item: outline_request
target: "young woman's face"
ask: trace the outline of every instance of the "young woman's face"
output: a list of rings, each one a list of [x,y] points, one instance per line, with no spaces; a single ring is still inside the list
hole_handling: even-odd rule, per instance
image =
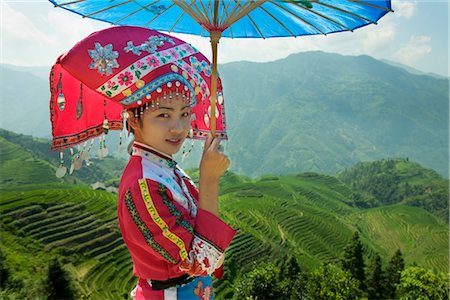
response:
[[[178,152],[188,134],[190,128],[191,110],[188,103],[182,99],[175,97],[172,100],[165,103],[161,103],[158,109],[152,109],[144,110],[144,114],[141,116],[142,126],[137,126],[134,130],[136,141],[149,145],[155,149],[168,155],[172,155]]]

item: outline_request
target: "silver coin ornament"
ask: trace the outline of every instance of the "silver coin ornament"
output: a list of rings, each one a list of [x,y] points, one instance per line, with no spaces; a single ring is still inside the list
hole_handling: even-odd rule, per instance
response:
[[[65,166],[61,165],[57,168],[55,176],[56,175],[57,178],[63,178],[67,171],[67,168]]]
[[[209,117],[206,113],[204,116],[204,122],[207,127],[209,127],[210,121],[209,122]]]

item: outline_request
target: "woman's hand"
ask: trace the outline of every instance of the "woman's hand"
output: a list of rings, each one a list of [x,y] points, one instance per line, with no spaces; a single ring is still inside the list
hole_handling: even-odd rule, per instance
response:
[[[220,150],[220,140],[209,135],[205,143],[204,149],[200,165],[199,188],[199,208],[206,210],[217,216],[219,215],[218,195],[219,195],[218,189],[219,183],[219,179],[229,167],[230,162],[227,156]]]
[[[228,168],[230,164],[228,157],[223,153],[220,144],[220,138],[214,138],[209,134],[205,142],[204,149],[200,164],[200,178],[208,180],[218,180],[225,172]]]

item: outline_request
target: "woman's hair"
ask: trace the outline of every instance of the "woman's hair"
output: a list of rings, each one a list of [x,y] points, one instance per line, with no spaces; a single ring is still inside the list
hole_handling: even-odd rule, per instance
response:
[[[141,108],[139,107],[135,108],[132,108],[128,110],[128,113],[133,115],[141,127],[142,125],[141,113]],[[133,129],[129,124],[127,121],[126,126],[127,131],[133,134],[134,134],[134,130]]]

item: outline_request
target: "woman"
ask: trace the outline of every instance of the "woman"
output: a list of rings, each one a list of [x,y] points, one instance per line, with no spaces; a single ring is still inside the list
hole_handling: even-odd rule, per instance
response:
[[[79,143],[112,129],[118,129],[118,122],[127,122],[127,129],[134,134],[131,157],[122,175],[119,190],[118,215],[121,232],[133,260],[133,274],[139,278],[137,286],[132,292],[133,299],[213,299],[211,274],[221,278],[225,250],[236,232],[219,218],[218,193],[219,179],[229,166],[229,160],[220,149],[220,138],[226,138],[222,100],[216,108],[218,136],[213,138],[208,132],[210,112],[209,95],[211,80],[211,70],[209,61],[192,46],[168,35],[144,28],[123,26],[114,27],[92,34],[59,58],[52,70],[51,80],[52,102],[51,107],[54,138],[53,149],[59,149]],[[177,153],[188,136],[206,139],[200,165],[199,189],[171,157]],[[78,133],[63,132],[71,122],[75,124],[71,127],[88,128]],[[72,91],[80,86],[79,102],[70,99],[71,95],[66,91]],[[104,120],[101,127],[88,124],[101,113]],[[116,120],[118,104],[125,109],[121,115],[124,120]],[[101,140],[99,154],[104,156],[105,142]],[[82,154],[72,156],[72,160],[83,159]],[[219,79],[218,85],[219,97],[223,96]],[[97,97],[102,105],[99,113]]]

